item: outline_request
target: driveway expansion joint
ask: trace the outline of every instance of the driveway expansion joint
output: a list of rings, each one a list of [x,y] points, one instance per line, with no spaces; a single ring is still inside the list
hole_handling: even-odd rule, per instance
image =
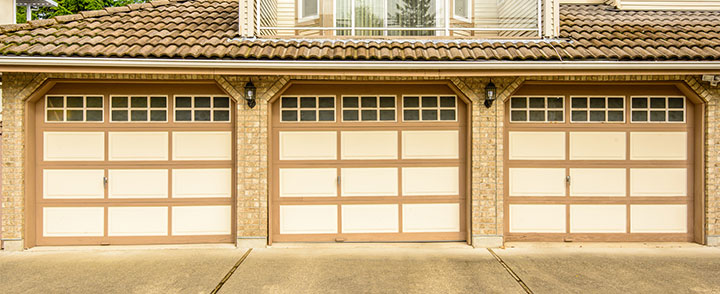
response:
[[[245,253],[234,265],[218,284],[210,293],[212,294],[216,294],[229,279],[234,273],[237,269],[244,261],[249,255],[253,248],[249,248]]]
[[[491,254],[512,277],[523,289],[526,293],[531,294],[535,294],[514,271],[504,262],[500,256],[495,253],[492,249],[488,248],[487,249]]]

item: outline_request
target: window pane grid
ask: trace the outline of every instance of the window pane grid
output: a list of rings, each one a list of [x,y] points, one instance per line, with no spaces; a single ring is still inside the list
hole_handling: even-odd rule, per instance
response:
[[[403,121],[457,121],[457,96],[422,95],[414,96],[403,96]]]
[[[219,96],[205,95],[189,96],[184,95],[180,96],[175,96],[174,113],[174,120],[177,122],[230,122],[230,98],[226,96]]]
[[[571,104],[570,102],[571,112],[570,116],[572,123],[625,123],[625,117],[624,113],[625,105],[625,101],[624,97],[618,96],[590,96],[586,97],[571,97]]]
[[[335,96],[307,96],[285,96],[281,97],[281,113],[280,122],[335,122]]]
[[[45,122],[103,122],[104,120],[103,95],[47,95],[45,105]]]
[[[527,97],[512,97],[510,103],[510,122],[517,122],[544,123],[546,122],[561,123],[565,121],[565,116],[564,97],[556,96],[531,96]]]
[[[342,121],[368,121],[372,122],[383,121],[396,121],[396,96],[384,95],[377,96],[342,96]]]
[[[631,97],[631,121],[634,123],[684,123],[686,118],[686,101],[685,97],[671,96],[644,96],[642,97]]]
[[[133,95],[129,96],[111,96],[110,101],[110,106],[111,110],[110,117],[110,122],[167,122],[167,96],[155,95],[150,96],[142,95]]]

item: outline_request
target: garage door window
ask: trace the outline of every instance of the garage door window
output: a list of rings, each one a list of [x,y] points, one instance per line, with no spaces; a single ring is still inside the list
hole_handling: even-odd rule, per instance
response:
[[[395,121],[395,100],[395,96],[343,96],[342,101],[342,107],[343,121]]]
[[[230,122],[230,104],[229,97],[225,96],[175,96],[175,122]]]
[[[51,96],[46,96],[46,101],[45,105],[46,109],[46,122],[103,122],[103,96],[61,96],[53,95]]]
[[[675,123],[680,123],[685,122],[685,113],[686,103],[684,97],[632,97],[632,122],[637,123],[645,122],[656,123],[666,122]]]
[[[335,96],[303,96],[301,97],[291,96],[281,98],[281,122],[335,122]]]
[[[456,121],[457,109],[457,100],[456,96],[403,96],[403,121]]]
[[[592,123],[609,122],[624,122],[624,97],[571,97],[571,122],[577,122],[581,123],[588,122]]]
[[[564,122],[564,97],[512,97],[510,104],[511,111],[510,114],[510,122]]]
[[[167,96],[111,96],[111,122],[167,122]]]

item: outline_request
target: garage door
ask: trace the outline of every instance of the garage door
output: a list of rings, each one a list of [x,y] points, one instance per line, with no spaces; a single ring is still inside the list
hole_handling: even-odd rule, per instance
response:
[[[357,86],[325,85],[295,85],[273,104],[272,225],[272,241],[413,241],[466,240],[465,207],[466,151],[465,147],[466,118],[464,102],[445,86],[422,85],[408,86],[374,85]]]
[[[516,95],[508,101],[506,144],[507,144],[505,176],[506,241],[688,241],[692,240],[693,168],[693,104],[677,91],[660,92],[642,88],[633,90],[604,90],[610,95],[596,95],[603,90],[576,90],[570,95]]]
[[[38,245],[96,244],[126,244],[232,242],[233,191],[232,102],[227,96],[202,93],[185,95],[167,94],[142,95],[143,92],[124,93],[120,91],[104,93],[99,89],[89,94],[49,94],[37,104],[36,232]]]

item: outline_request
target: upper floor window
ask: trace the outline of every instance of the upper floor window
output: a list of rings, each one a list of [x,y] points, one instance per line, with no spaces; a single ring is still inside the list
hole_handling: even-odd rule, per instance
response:
[[[298,13],[300,21],[310,19],[317,18],[319,14],[318,12],[319,4],[319,0],[298,0],[299,3],[298,8]]]
[[[540,97],[535,96],[531,97],[512,97],[510,101],[510,122],[564,122],[564,98],[556,96],[546,97]]]
[[[103,105],[103,96],[99,95],[47,95],[45,105],[46,122],[103,122],[104,118]]]
[[[453,7],[454,17],[461,20],[466,21],[470,21],[471,17],[471,12],[472,0],[453,0]]]

